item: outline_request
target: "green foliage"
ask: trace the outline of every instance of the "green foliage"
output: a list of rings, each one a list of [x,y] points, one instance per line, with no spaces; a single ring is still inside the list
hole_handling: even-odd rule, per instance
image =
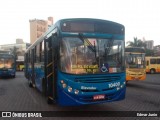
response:
[[[13,48],[10,48],[11,54],[13,54],[17,60],[17,52],[18,48],[14,46]]]
[[[147,49],[146,47],[146,43],[140,39],[139,39],[136,37],[134,37],[134,41],[129,41],[127,42],[128,46],[135,47],[143,47],[145,49],[146,55],[147,56],[154,56],[154,50]]]
[[[146,49],[146,56],[153,56],[154,54],[154,50]]]
[[[134,41],[132,42],[133,41],[129,41],[127,42],[128,46],[135,47],[142,47],[146,48],[146,43],[140,39],[139,39],[136,37],[134,37]]]

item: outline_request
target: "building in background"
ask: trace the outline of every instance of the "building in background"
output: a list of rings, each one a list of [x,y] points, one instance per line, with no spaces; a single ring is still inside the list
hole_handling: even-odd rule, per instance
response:
[[[156,45],[155,47],[154,45],[154,55],[156,56],[160,56],[160,45]]]
[[[48,17],[48,30],[53,24],[53,17]]]
[[[20,70],[20,66],[23,65],[24,65],[24,56],[26,49],[32,44],[28,43],[24,43],[23,40],[24,39],[16,39],[16,43],[14,44],[10,44],[0,45],[0,51],[8,51],[13,54],[14,54],[15,51],[16,53],[15,52],[16,56],[16,69],[19,70]]]
[[[17,38],[16,40],[16,44],[23,44],[23,42],[24,44],[23,39]]]
[[[146,45],[146,48],[152,50],[153,50],[154,46],[154,41],[152,40],[147,40],[145,41]]]
[[[53,23],[53,17],[48,17],[48,20],[43,20],[37,19],[29,20],[30,24],[30,43],[32,44],[42,35],[46,32]]]

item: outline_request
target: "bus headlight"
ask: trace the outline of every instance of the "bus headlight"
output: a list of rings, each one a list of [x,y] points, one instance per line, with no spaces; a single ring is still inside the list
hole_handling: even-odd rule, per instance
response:
[[[68,92],[72,92],[72,87],[68,86]]]
[[[122,83],[125,85],[126,83],[127,82]]]
[[[130,75],[130,73],[128,72],[126,72],[126,75]]]
[[[60,83],[63,84],[64,82],[64,80],[61,80]]]
[[[64,88],[68,87],[67,86],[66,83],[63,83],[62,86]]]
[[[79,93],[79,90],[75,89],[74,92],[76,95]]]
[[[67,84],[63,81],[65,80],[61,80],[60,82],[63,88],[66,88],[67,86]]]
[[[121,88],[117,87],[117,91]]]

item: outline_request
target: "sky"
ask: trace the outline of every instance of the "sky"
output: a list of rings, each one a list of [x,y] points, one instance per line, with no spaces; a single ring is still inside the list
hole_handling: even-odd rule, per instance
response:
[[[159,40],[160,42],[160,11],[159,0],[2,0],[0,6],[0,45],[5,44],[11,44],[15,43],[17,38],[21,38],[25,42],[30,42],[30,27],[29,20],[35,19],[40,19],[47,20],[48,17],[51,16],[54,18],[54,24],[58,19],[69,18],[93,18],[109,20],[123,24],[125,27],[125,38],[126,42],[129,41],[133,41],[133,38],[136,37],[139,39],[154,40],[154,45],[160,45]]]

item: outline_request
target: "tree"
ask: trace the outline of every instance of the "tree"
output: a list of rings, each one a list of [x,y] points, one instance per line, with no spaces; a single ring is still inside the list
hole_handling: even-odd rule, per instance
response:
[[[126,43],[130,45],[127,46],[136,47],[142,47],[146,48],[146,43],[142,41],[143,40],[136,38],[138,37],[134,37],[134,41],[132,42],[133,41],[129,41]]]
[[[140,39],[139,39],[136,37],[134,37],[134,42],[130,41],[126,42],[130,45],[127,46],[136,47],[144,47],[146,54],[146,56],[154,56],[154,50],[147,49],[146,46],[147,46],[145,42]]]
[[[154,56],[154,50],[146,49],[146,56]]]
[[[17,54],[18,50],[17,52],[18,48],[15,46],[12,48],[10,48],[11,54],[13,54],[15,57],[17,61]]]

